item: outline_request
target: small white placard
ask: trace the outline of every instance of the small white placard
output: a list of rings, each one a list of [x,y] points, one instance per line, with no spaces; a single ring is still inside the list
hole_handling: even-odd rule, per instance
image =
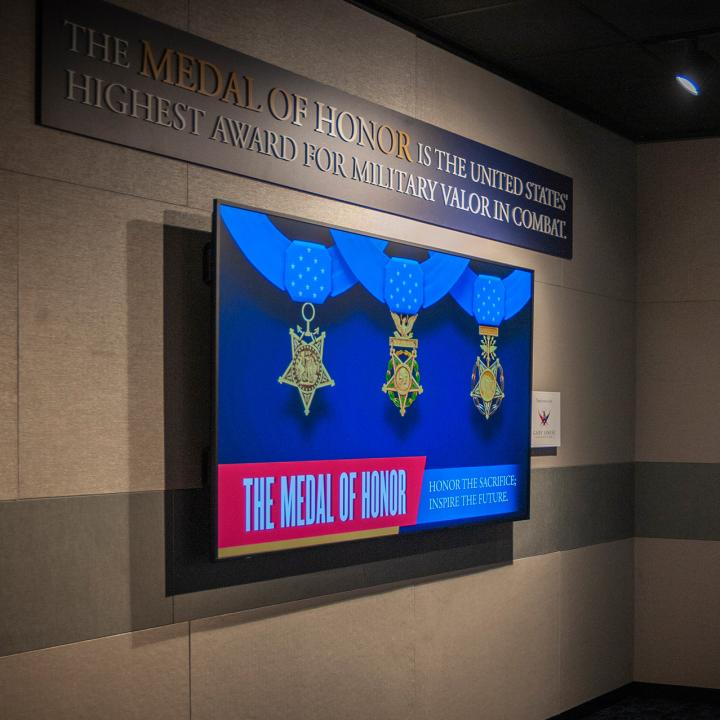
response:
[[[533,391],[532,416],[532,428],[531,447],[561,447],[561,392]]]

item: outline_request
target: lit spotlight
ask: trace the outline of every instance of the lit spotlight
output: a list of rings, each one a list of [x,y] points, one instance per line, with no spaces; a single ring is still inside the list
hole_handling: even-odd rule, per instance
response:
[[[691,78],[684,74],[676,74],[675,78],[682,88],[691,94],[696,96],[700,94],[701,90],[700,85]]]
[[[711,55],[699,49],[697,39],[686,41],[686,50],[684,58],[675,73],[675,79],[682,88],[693,96],[697,96],[707,91],[711,82],[717,75],[718,63]]]

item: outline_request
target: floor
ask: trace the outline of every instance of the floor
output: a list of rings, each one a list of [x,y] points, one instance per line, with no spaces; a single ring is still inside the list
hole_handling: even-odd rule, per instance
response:
[[[586,711],[580,708],[558,717],[577,720],[720,720],[720,691],[693,690],[688,688],[675,688],[664,686],[644,686],[636,684],[628,687],[614,697],[608,696],[606,702],[591,703]]]

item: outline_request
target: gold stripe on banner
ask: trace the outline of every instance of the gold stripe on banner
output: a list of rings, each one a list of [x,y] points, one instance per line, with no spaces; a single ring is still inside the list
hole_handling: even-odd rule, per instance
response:
[[[399,533],[399,526],[393,527],[319,536],[289,540],[222,548],[218,548],[218,558],[225,558],[237,556],[256,554],[280,550],[325,544],[393,535]]]

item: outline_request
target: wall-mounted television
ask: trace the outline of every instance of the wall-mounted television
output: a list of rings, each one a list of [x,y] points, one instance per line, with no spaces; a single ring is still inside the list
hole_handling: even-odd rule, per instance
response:
[[[417,245],[216,201],[214,214],[216,347],[215,354],[214,551],[218,559],[387,537],[469,524],[529,517],[530,400],[531,396],[533,271],[428,248],[419,236]]]

